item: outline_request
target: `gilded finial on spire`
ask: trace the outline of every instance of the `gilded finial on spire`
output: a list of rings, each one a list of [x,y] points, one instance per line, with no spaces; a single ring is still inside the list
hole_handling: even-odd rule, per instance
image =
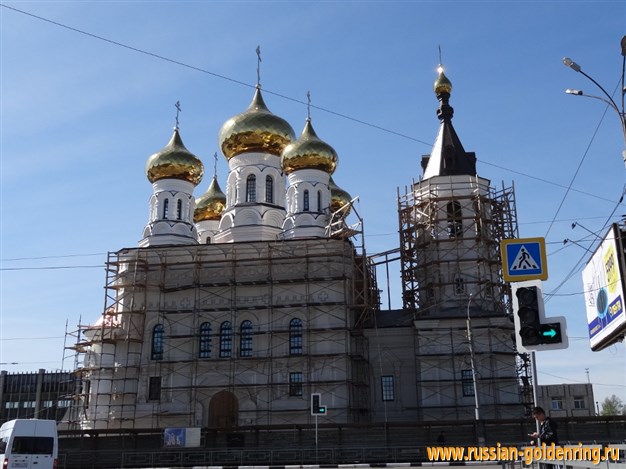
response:
[[[311,118],[311,95],[310,91],[307,91],[307,120],[310,120]]]
[[[440,95],[438,94],[445,93],[450,94],[452,89],[452,85],[449,79],[445,76],[444,72],[444,68],[441,62],[437,68],[439,75],[437,79],[434,84],[434,88],[435,94]]]
[[[217,165],[218,155],[216,151],[214,154],[214,177],[218,176],[217,175]]]
[[[175,129],[178,130],[179,128],[179,113],[182,111],[179,100],[175,103],[176,111],[177,109],[176,114],[175,124],[176,122]]]
[[[452,85],[449,79],[445,76],[442,58],[441,46],[439,44],[438,48],[439,56],[439,64],[437,68],[437,71],[439,75],[437,79],[434,84],[434,90],[437,95],[444,93],[450,94],[452,89]]]
[[[257,87],[259,88],[261,87],[260,76],[260,65],[262,61],[261,56],[261,52],[260,45],[256,47],[257,61]]]

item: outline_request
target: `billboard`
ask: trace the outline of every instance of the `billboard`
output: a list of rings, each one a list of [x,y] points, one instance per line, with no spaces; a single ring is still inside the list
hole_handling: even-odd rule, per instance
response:
[[[595,351],[601,350],[619,339],[624,333],[626,326],[626,315],[624,293],[624,253],[622,244],[621,233],[617,225],[614,223],[590,259],[582,272],[588,329],[591,349]]]

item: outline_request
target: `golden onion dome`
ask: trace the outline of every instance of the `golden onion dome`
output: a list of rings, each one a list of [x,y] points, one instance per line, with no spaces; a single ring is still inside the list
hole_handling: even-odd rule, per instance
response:
[[[438,69],[439,73],[438,77],[434,84],[434,90],[436,94],[446,93],[450,94],[452,90],[452,85],[449,79],[445,75],[441,66]]]
[[[330,174],[334,172],[338,161],[338,157],[336,151],[331,146],[320,139],[316,134],[309,119],[308,118],[300,138],[286,147],[283,152],[281,159],[283,171],[288,174],[301,169],[316,169],[324,171]]]
[[[219,220],[226,204],[226,196],[222,191],[217,181],[217,177],[215,175],[206,193],[196,199],[196,204],[194,212],[194,222],[198,223],[198,222],[210,220]]]
[[[201,181],[204,169],[202,162],[197,157],[187,150],[182,141],[178,129],[175,129],[173,134],[168,144],[160,151],[150,156],[146,164],[146,174],[150,182],[153,183],[158,180],[167,178],[180,179],[190,182],[195,186]]]
[[[329,182],[329,187],[331,194],[331,202],[330,207],[332,213],[337,211],[346,205],[348,205],[352,199],[349,193],[337,186],[331,176]],[[350,211],[350,207],[346,211],[346,216]]]
[[[287,121],[271,113],[265,104],[261,94],[260,87],[257,86],[253,100],[247,110],[240,114],[231,118],[223,124],[219,134],[219,145],[227,160],[237,155],[248,152],[256,152],[267,153],[280,156],[283,150],[295,137],[294,131]]]

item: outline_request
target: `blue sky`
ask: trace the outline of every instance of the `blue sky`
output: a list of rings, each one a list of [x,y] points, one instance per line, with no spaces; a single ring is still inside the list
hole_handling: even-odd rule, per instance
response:
[[[539,384],[587,382],[587,369],[598,401],[613,393],[626,399],[626,363],[624,343],[596,353],[589,351],[579,261],[586,261],[593,236],[579,226],[604,235],[606,220],[617,221],[626,208],[618,203],[624,187],[623,141],[618,119],[598,101],[563,94],[566,87],[597,93],[591,84],[561,63],[569,55],[611,93],[619,82],[621,63],[619,41],[626,31],[626,3],[622,1],[416,1],[390,2],[115,1],[105,2],[73,1],[19,2],[2,0],[2,4],[138,49],[210,72],[206,73],[91,37],[0,6],[1,285],[0,361],[4,370],[17,371],[61,368],[65,328],[95,321],[103,309],[105,252],[136,246],[147,219],[151,187],[144,174],[145,160],[168,142],[175,119],[174,102],[181,101],[180,128],[185,145],[205,162],[206,174],[195,195],[200,196],[209,185],[219,128],[230,117],[243,111],[251,101],[256,75],[256,46],[262,46],[261,82],[269,109],[288,120],[299,135],[306,117],[306,91],[311,90],[313,123],[319,136],[336,148],[340,161],[333,179],[360,200],[356,208],[364,219],[366,249],[372,255],[398,246],[396,191],[421,177],[420,156],[429,153],[438,128],[437,101],[432,90],[440,45],[446,72],[453,84],[454,125],[467,151],[476,151],[478,172],[498,187],[514,184],[521,237],[546,236],[549,268],[547,314],[567,316],[570,339],[569,350],[539,353]],[[392,280],[392,307],[400,307],[399,279]],[[217,174],[223,188],[228,166],[220,155]]]

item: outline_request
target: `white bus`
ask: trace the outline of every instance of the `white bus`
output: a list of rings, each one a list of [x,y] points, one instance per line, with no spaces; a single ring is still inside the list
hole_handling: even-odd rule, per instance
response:
[[[52,420],[26,419],[16,419],[4,423],[0,428],[0,469],[56,469],[58,461],[58,439],[56,421]]]

